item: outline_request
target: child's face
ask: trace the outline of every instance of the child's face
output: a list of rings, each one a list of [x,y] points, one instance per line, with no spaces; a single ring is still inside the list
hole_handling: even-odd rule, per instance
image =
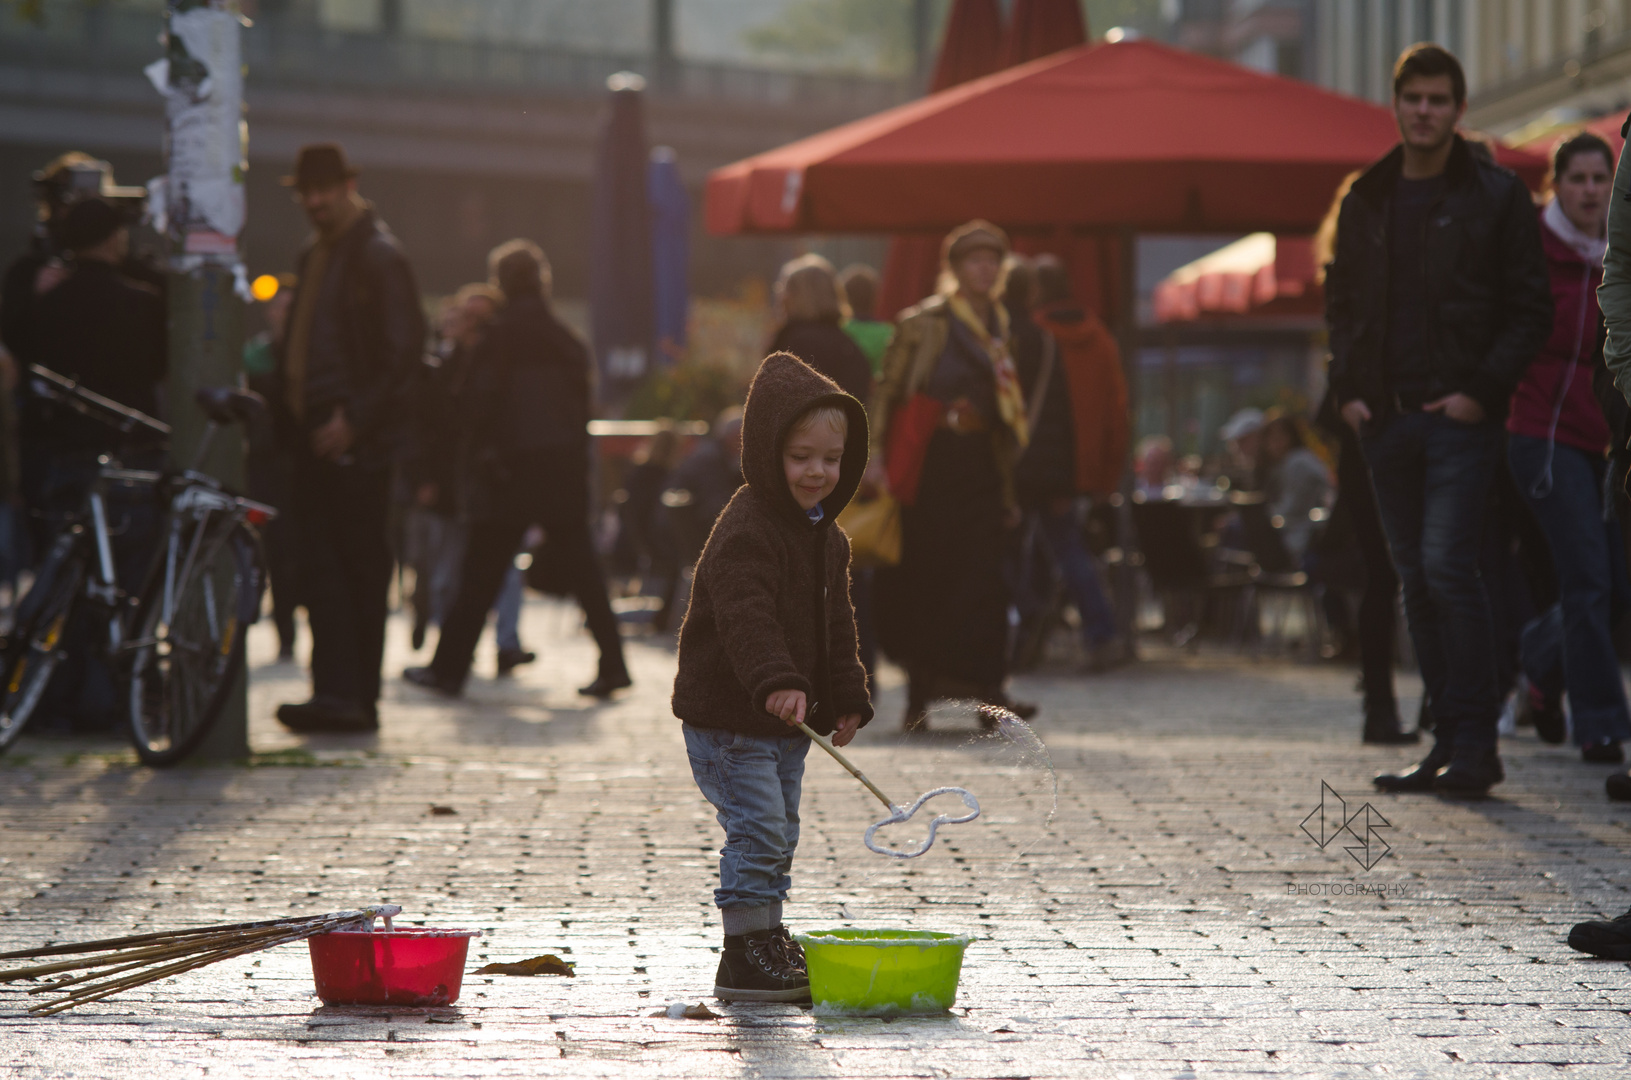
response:
[[[783,452],[784,474],[794,497],[804,511],[811,510],[833,492],[839,479],[846,434],[823,418],[816,417],[814,421],[795,428],[788,436]]]

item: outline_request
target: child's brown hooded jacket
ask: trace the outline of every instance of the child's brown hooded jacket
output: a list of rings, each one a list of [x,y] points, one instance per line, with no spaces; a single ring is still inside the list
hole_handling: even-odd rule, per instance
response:
[[[688,724],[764,736],[804,736],[763,709],[770,693],[800,689],[817,708],[806,723],[819,732],[830,734],[840,716],[858,712],[866,723],[873,715],[858,654],[854,616],[849,594],[849,543],[834,521],[858,487],[866,465],[868,438],[864,408],[829,380],[789,353],[774,353],[763,362],[751,385],[744,411],[742,469],[746,482],[719,516],[696,567],[688,612],[680,633],[678,672],[672,702],[675,715]],[[813,524],[787,486],[781,451],[795,419],[817,404],[839,405],[849,418],[838,486],[822,503],[823,520]]]

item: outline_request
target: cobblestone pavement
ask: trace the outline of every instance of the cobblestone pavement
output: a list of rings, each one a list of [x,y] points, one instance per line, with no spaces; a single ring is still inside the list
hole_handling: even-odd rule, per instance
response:
[[[903,867],[864,852],[859,836],[879,808],[832,762],[810,755],[804,833],[788,920],[797,927],[900,924],[974,933],[951,1015],[890,1021],[822,1017],[792,1006],[716,1007],[720,1019],[684,1020],[651,1015],[709,993],[720,926],[709,901],[719,830],[691,783],[677,724],[667,710],[673,653],[653,642],[630,642],[637,690],[605,706],[573,693],[592,673],[591,647],[566,608],[534,601],[525,634],[546,656],[512,680],[475,679],[465,703],[440,702],[392,679],[379,738],[294,738],[269,719],[275,702],[300,695],[301,671],[274,662],[265,626],[254,640],[253,765],[144,771],[118,749],[29,739],[0,764],[0,948],[391,902],[428,925],[481,927],[471,963],[555,952],[577,963],[577,978],[469,977],[454,1008],[325,1008],[313,997],[309,963],[298,945],[218,965],[47,1020],[25,1018],[21,991],[0,989],[0,1073],[13,1076],[148,1076],[991,1077],[1628,1077],[1631,1065],[1631,969],[1571,953],[1562,940],[1573,921],[1631,905],[1631,809],[1605,802],[1600,767],[1523,734],[1505,741],[1508,780],[1481,804],[1372,795],[1367,777],[1409,759],[1408,750],[1361,748],[1352,669],[1170,656],[1094,678],[1038,674],[1015,686],[1044,705],[1036,726],[1057,767],[1058,811],[1047,826],[1047,776],[967,739],[973,725],[961,715],[936,715],[939,734],[907,744],[893,732],[903,701],[898,679],[885,679],[880,720],[856,742],[858,763],[901,799],[937,783],[962,783],[982,795],[988,813]],[[1318,843],[1323,780],[1329,829],[1368,801],[1391,827]],[[403,625],[393,623],[392,673],[409,660]]]

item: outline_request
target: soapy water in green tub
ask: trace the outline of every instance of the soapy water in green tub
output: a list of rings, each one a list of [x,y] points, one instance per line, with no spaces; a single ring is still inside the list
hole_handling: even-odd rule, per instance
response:
[[[830,929],[795,935],[806,954],[815,1014],[839,1016],[893,1016],[944,1012],[954,1004],[965,947],[974,939],[966,935],[896,929]]]

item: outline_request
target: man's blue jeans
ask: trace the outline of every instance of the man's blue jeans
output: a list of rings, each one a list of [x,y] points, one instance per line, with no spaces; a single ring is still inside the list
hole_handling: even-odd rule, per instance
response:
[[[1604,458],[1560,443],[1553,444],[1549,469],[1547,440],[1513,434],[1509,440],[1509,458],[1518,489],[1528,499],[1547,538],[1557,576],[1561,607],[1562,666],[1576,743],[1586,745],[1609,740],[1631,740],[1631,718],[1611,629],[1631,604],[1631,592],[1619,522],[1611,515],[1604,520],[1603,485],[1607,466]],[[1533,648],[1533,638],[1526,634],[1526,645]]]
[[[799,801],[809,739],[795,731],[795,738],[765,737],[683,724],[683,732],[694,779],[709,802],[717,809],[717,819],[727,835],[719,863],[720,886],[714,893],[719,908],[764,908],[784,901],[791,884],[790,869],[799,838]]]
[[[1498,705],[1492,616],[1479,569],[1481,530],[1501,447],[1502,429],[1494,423],[1465,424],[1436,413],[1406,412],[1387,419],[1361,439],[1392,555],[1401,580],[1408,624],[1436,724],[1434,735],[1444,750],[1495,748]]]
[[[1074,507],[1058,514],[1048,506],[1039,511],[1039,526],[1078,610],[1083,638],[1090,648],[1105,644],[1116,636],[1115,618],[1106,597],[1098,565],[1084,543],[1079,519]]]

